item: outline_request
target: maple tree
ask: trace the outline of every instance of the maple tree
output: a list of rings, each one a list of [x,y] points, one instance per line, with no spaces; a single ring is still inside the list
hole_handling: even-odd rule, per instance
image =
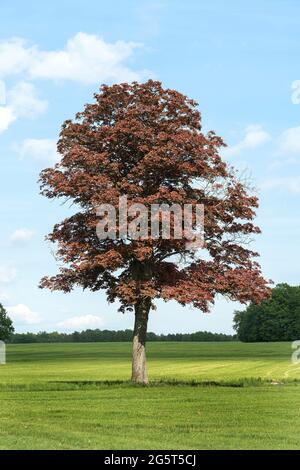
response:
[[[63,124],[58,145],[61,160],[52,168],[45,169],[40,175],[41,193],[47,197],[71,199],[78,211],[55,226],[48,239],[57,244],[57,257],[63,264],[58,275],[41,279],[40,287],[69,292],[76,285],[96,291],[104,288],[109,302],[119,301],[121,311],[134,311],[135,317],[133,344],[132,379],[137,382],[148,383],[145,347],[149,312],[155,305],[155,299],[160,298],[166,301],[174,299],[182,305],[189,304],[207,313],[217,294],[245,303],[251,301],[259,303],[270,295],[268,283],[263,277],[254,252],[248,248],[249,235],[261,232],[253,222],[258,200],[238,177],[236,173],[220,156],[220,148],[224,145],[223,140],[212,131],[205,134],[201,131],[201,116],[197,108],[197,103],[177,91],[163,88],[160,82],[150,80],[145,83],[103,85],[92,104],[87,104],[74,120],[68,120]],[[185,238],[155,239],[151,236],[146,239],[98,239],[96,229],[99,220],[95,208],[102,204],[110,204],[118,209],[120,195],[128,197],[128,202],[140,203],[148,207],[152,204],[203,204],[205,208],[205,243],[201,250],[190,249]]]

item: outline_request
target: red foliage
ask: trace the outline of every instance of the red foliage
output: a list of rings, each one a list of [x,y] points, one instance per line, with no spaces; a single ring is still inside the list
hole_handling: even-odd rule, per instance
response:
[[[143,297],[174,299],[183,305],[190,304],[206,312],[218,292],[233,300],[259,302],[270,294],[268,283],[262,278],[259,266],[253,259],[257,254],[246,248],[245,241],[250,235],[260,232],[253,222],[258,202],[219,155],[219,148],[225,144],[213,131],[205,135],[201,131],[201,118],[196,103],[176,91],[162,88],[160,83],[151,80],[143,84],[135,83],[101,87],[100,93],[95,95],[95,103],[86,105],[83,112],[78,113],[74,121],[68,120],[63,124],[58,146],[62,159],[55,167],[44,170],[40,177],[42,194],[49,198],[69,198],[80,208],[79,212],[56,225],[48,238],[58,245],[58,257],[65,265],[57,276],[42,278],[41,287],[68,292],[76,285],[96,291],[105,288],[109,301],[120,300],[121,310],[130,309]],[[188,250],[184,240],[173,239],[123,240],[98,240],[96,233],[97,217],[94,207],[107,202],[118,208],[119,196],[127,194],[128,203],[142,203],[148,207],[154,203],[202,203],[205,207],[205,248],[196,253]]]

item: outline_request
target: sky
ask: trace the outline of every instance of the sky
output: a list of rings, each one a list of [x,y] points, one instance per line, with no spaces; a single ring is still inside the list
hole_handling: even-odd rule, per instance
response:
[[[276,283],[285,282],[295,285],[299,284],[300,186],[300,2],[296,0],[227,0],[189,0],[133,1],[65,0],[47,2],[12,0],[2,0],[0,6],[1,27],[0,38],[0,157],[1,161],[0,208],[1,225],[0,240],[0,300],[13,318],[16,331],[69,331],[91,328],[119,329],[132,328],[132,314],[118,314],[118,304],[107,304],[104,292],[92,293],[78,289],[69,294],[53,293],[38,288],[40,277],[58,272],[53,249],[44,239],[54,224],[72,212],[67,206],[39,196],[38,173],[57,161],[56,144],[61,124],[90,102],[101,84],[136,80],[159,79],[165,87],[176,89],[199,102],[204,132],[212,129],[224,139],[228,146],[223,152],[223,157],[253,181],[260,199],[257,222],[263,230],[251,246],[261,254],[260,261],[264,276]],[[241,308],[240,304],[218,299],[209,314],[170,302],[157,301],[157,310],[151,313],[149,330],[161,333],[205,330],[232,333],[233,311]]]

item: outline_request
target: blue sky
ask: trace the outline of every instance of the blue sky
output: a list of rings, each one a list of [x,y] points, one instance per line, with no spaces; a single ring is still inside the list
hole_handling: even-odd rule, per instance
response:
[[[211,1],[206,0],[124,1],[107,2],[88,0],[84,2],[64,0],[51,2],[3,0],[0,6],[1,25],[0,42],[0,81],[6,92],[0,87],[0,147],[1,169],[0,299],[14,319],[17,331],[59,330],[64,331],[97,326],[110,329],[131,328],[133,319],[131,314],[123,315],[117,312],[117,305],[107,305],[104,293],[90,293],[77,290],[68,295],[41,291],[37,286],[41,276],[57,272],[51,247],[43,239],[55,223],[69,213],[68,208],[42,198],[39,194],[37,181],[40,170],[56,161],[55,143],[62,122],[80,110],[102,83],[147,79],[151,77],[161,80],[164,86],[177,89],[198,101],[202,114],[204,130],[214,129],[229,145],[223,156],[251,177],[259,192],[260,202],[258,221],[264,232],[254,241],[253,248],[259,250],[264,275],[276,282],[299,284],[299,249],[300,221],[299,214],[300,180],[300,84],[299,56],[300,46],[300,4],[297,0]],[[158,310],[152,313],[149,328],[157,332],[167,332],[205,330],[231,332],[233,311],[240,305],[218,300],[210,315],[172,303],[157,302]]]

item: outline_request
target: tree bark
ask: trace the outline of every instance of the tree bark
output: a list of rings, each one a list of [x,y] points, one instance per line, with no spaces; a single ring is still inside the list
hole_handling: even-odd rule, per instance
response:
[[[132,370],[132,381],[136,383],[148,384],[148,380],[146,360],[146,338],[148,321],[149,311],[150,311],[151,299],[145,298],[138,302],[135,306],[135,320],[133,338]]]

